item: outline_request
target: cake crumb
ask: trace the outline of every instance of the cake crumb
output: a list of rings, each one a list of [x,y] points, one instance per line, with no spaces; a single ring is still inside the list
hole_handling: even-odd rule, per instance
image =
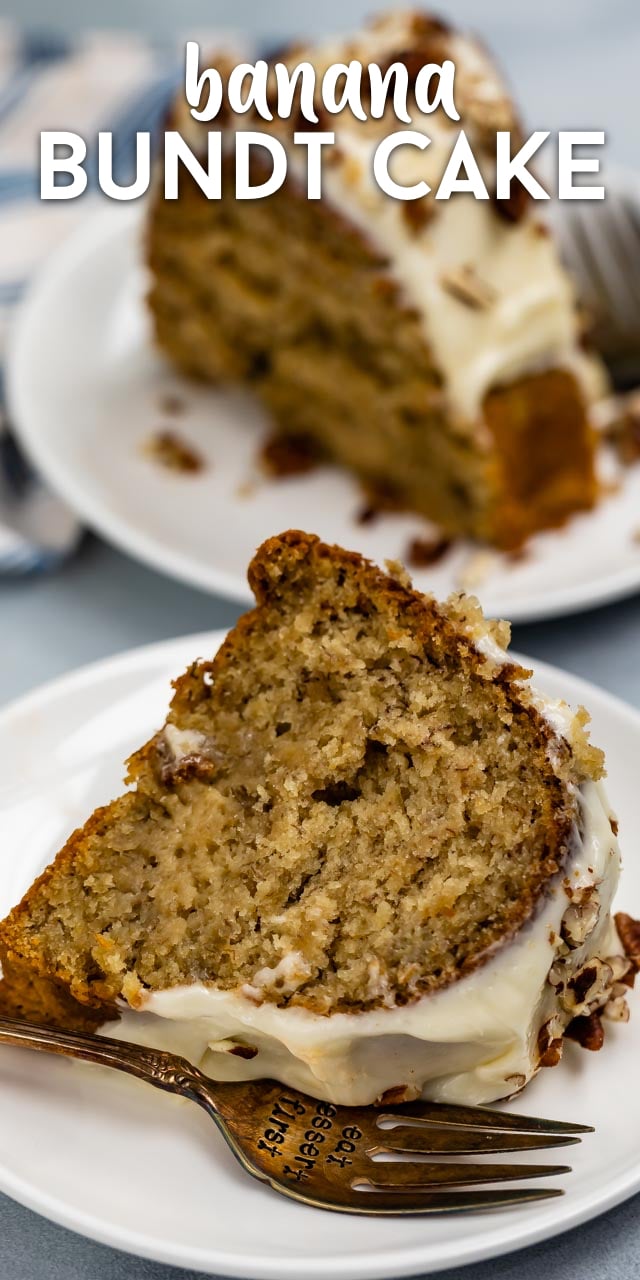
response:
[[[282,478],[307,473],[315,468],[319,463],[319,455],[317,447],[310,437],[302,434],[285,436],[277,433],[270,436],[261,449],[260,460],[265,470],[272,476]]]
[[[356,515],[356,522],[361,525],[365,525],[373,523],[380,516],[380,508],[370,503],[364,505]]]
[[[640,460],[640,390],[636,389],[624,396],[612,398],[599,407],[599,416],[605,438],[615,451],[618,461],[627,468]]]
[[[143,452],[166,469],[183,474],[194,474],[204,470],[206,464],[201,454],[197,452],[193,446],[175,432],[171,430],[160,429],[149,437],[143,445]]]
[[[394,578],[398,582],[404,587],[410,589],[412,586],[412,579],[406,567],[399,561],[399,560],[387,559],[383,562],[390,577]]]
[[[453,545],[451,538],[441,537],[426,538],[414,537],[408,544],[405,556],[408,565],[414,568],[424,568],[434,566],[444,558]]]

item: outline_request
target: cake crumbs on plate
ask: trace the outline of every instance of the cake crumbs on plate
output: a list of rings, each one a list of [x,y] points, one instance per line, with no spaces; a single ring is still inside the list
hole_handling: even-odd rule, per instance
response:
[[[189,442],[172,430],[160,429],[152,434],[144,443],[143,452],[166,469],[183,474],[193,474],[203,471],[206,466],[204,458]]]
[[[410,540],[405,553],[405,558],[408,565],[413,568],[423,568],[432,567],[439,563],[449,552],[453,544],[453,539],[442,536],[433,537],[415,537]]]
[[[600,408],[600,419],[604,437],[615,451],[618,461],[625,467],[631,466],[640,460],[640,390],[636,389],[622,396],[613,397]]]
[[[318,447],[310,437],[304,434],[286,435],[276,432],[268,437],[260,451],[260,460],[267,473],[274,477],[281,478],[308,473],[316,467],[320,461]]]

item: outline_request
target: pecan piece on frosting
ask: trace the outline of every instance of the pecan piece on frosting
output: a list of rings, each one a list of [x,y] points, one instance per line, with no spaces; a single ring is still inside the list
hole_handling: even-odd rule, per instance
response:
[[[569,1039],[576,1041],[582,1048],[594,1051],[600,1050],[604,1042],[604,1030],[599,1013],[593,1011],[591,1014],[577,1016],[570,1022],[565,1031],[565,1036]]]
[[[402,214],[405,221],[412,232],[416,234],[423,230],[432,220],[436,214],[436,210],[435,206],[427,201],[427,196],[422,198],[406,202],[402,208]]]
[[[244,1059],[250,1060],[254,1058],[258,1055],[258,1050],[255,1046],[238,1043],[229,1049],[229,1053]]]
[[[626,974],[623,980],[629,988],[633,986],[636,973],[640,970],[640,922],[626,913],[618,912],[614,918],[617,931],[625,954],[633,967],[630,973]]]
[[[611,1021],[628,1022],[630,1017],[630,1010],[624,994],[617,992],[615,987],[612,996],[604,1007],[602,1012],[604,1017]],[[626,987],[622,989],[626,993]]]
[[[563,1046],[562,1037],[554,1037],[551,1033],[551,1022],[547,1022],[541,1027],[538,1035],[539,1067],[553,1067],[559,1064],[562,1056]]]
[[[611,995],[611,987],[613,983],[613,970],[608,963],[594,956],[568,980],[563,1000],[567,1010],[588,1013],[590,1008],[603,1006]]]
[[[581,902],[572,902],[563,915],[561,926],[561,935],[564,942],[571,948],[577,948],[583,943],[595,927],[599,916],[600,904],[598,896],[595,892],[590,898]]]
[[[474,310],[485,310],[491,307],[497,297],[496,291],[490,284],[479,277],[471,265],[467,264],[445,272],[441,277],[442,288],[463,304]]]
[[[376,1100],[374,1105],[400,1105],[415,1100],[419,1095],[419,1091],[415,1086],[405,1085],[399,1085],[386,1089]]]

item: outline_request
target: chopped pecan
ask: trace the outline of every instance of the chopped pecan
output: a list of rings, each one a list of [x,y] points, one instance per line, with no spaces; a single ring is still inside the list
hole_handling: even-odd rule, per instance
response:
[[[261,452],[261,461],[270,474],[277,477],[285,477],[307,473],[319,464],[319,450],[310,437],[302,434],[286,435],[276,433],[269,438],[263,446]]]
[[[444,273],[441,278],[442,287],[460,302],[474,310],[486,310],[496,301],[497,294],[493,287],[479,277],[472,266],[467,264]]]
[[[386,1089],[376,1100],[375,1105],[400,1105],[407,1102],[412,1101],[418,1096],[418,1092],[414,1086],[404,1085],[399,1085]]]
[[[230,1054],[237,1056],[243,1059],[250,1060],[254,1058],[258,1055],[258,1049],[253,1045],[235,1044],[229,1051]]]
[[[565,878],[563,882],[563,887],[566,895],[572,904],[581,906],[591,901],[594,897],[599,900],[595,883],[591,883],[583,885],[573,885],[569,879]]]
[[[633,962],[627,956],[617,955],[606,957],[606,962],[612,970],[614,984],[618,985],[624,982],[633,966]]]
[[[180,728],[170,721],[156,739],[156,751],[160,780],[167,787],[173,786],[178,779],[198,778],[203,781],[211,781],[219,772],[224,760],[223,754],[216,746],[212,738],[196,730]]]
[[[219,770],[214,760],[204,755],[195,752],[184,755],[177,759],[167,761],[161,766],[160,775],[163,784],[168,787],[173,786],[178,779],[185,780],[195,778],[205,781],[210,781]]]
[[[601,1049],[604,1042],[604,1030],[600,1016],[596,1011],[588,1015],[577,1016],[570,1022],[565,1032],[566,1037],[577,1042],[583,1048],[593,1051]]]
[[[588,995],[595,983],[598,975],[596,965],[588,965],[581,969],[568,983],[568,987],[573,993],[576,1004],[581,1004],[585,1003]]]
[[[436,208],[434,204],[425,197],[404,202],[402,208],[402,214],[407,224],[414,233],[418,233],[431,222],[436,212]]]
[[[603,1016],[611,1021],[628,1022],[630,1015],[630,1011],[625,996],[621,994],[616,995],[614,990],[613,998],[608,1001],[603,1010]]]
[[[554,1037],[551,1033],[551,1022],[547,1022],[540,1029],[538,1036],[539,1067],[555,1067],[560,1061],[562,1056],[563,1044],[561,1037]]]
[[[613,979],[613,973],[609,964],[594,957],[573,975],[569,981],[563,999],[563,1004],[569,1011],[582,1012],[588,1012],[606,1002],[610,996]]]
[[[451,539],[443,537],[427,538],[416,537],[410,541],[405,554],[405,560],[410,567],[417,568],[431,567],[439,562],[447,553],[452,545]]]
[[[626,913],[618,912],[614,917],[617,930],[625,954],[631,962],[636,973],[640,970],[640,922]]]
[[[561,935],[563,939],[570,947],[575,948],[583,943],[596,925],[598,919],[600,907],[598,895],[594,891],[590,898],[581,902],[573,901],[564,914],[561,925]]]
[[[558,1065],[562,1057],[563,1043],[562,1038],[554,1038],[549,1043],[539,1060],[539,1067],[554,1067]]]
[[[202,471],[206,465],[203,457],[185,440],[180,437],[175,431],[161,430],[152,435],[145,443],[144,450],[146,454],[167,469],[180,473],[196,473]]]

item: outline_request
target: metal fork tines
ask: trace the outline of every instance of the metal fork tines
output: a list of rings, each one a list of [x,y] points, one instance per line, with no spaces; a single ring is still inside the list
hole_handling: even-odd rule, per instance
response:
[[[68,1056],[124,1071],[158,1088],[196,1101],[215,1123],[244,1170],[286,1197],[315,1207],[346,1213],[377,1215],[435,1214],[503,1208],[563,1195],[562,1188],[505,1184],[524,1183],[570,1172],[570,1166],[482,1161],[499,1153],[522,1153],[576,1144],[590,1126],[512,1114],[495,1110],[420,1102],[379,1110],[372,1107],[347,1107],[317,1100],[272,1080],[216,1083],[186,1060],[169,1053],[115,1040],[0,1019],[0,1043]]]
[[[575,285],[578,297],[591,321],[590,336],[596,348],[607,364],[616,389],[628,389],[637,385],[640,368],[640,192],[635,179],[622,178],[608,182],[606,199],[600,203],[578,201],[556,205],[552,214],[561,252]]]

